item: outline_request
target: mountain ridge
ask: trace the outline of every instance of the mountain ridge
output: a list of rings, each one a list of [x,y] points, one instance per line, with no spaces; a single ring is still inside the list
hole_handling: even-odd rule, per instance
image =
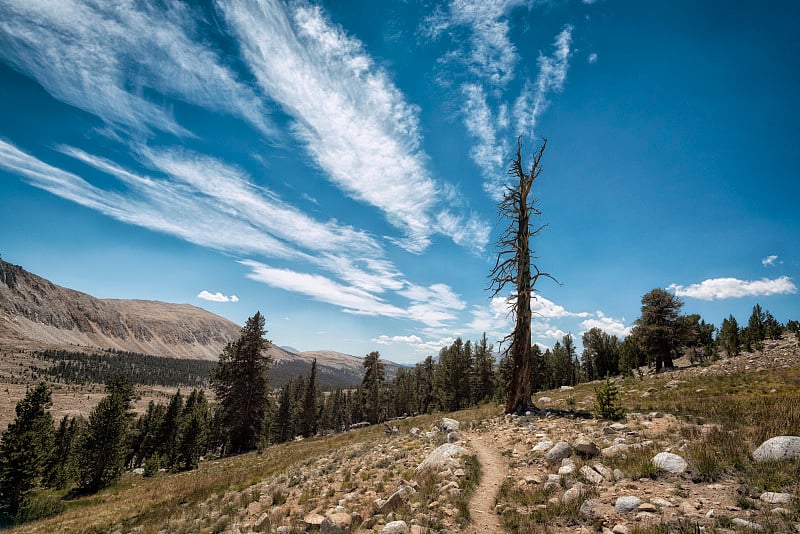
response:
[[[152,300],[124,299],[101,299],[80,291],[60,286],[19,266],[0,259],[0,345],[11,349],[36,350],[53,349],[78,350],[87,352],[113,350],[182,359],[217,360],[226,344],[236,340],[240,334],[240,326],[227,319],[191,304],[178,304]],[[346,387],[358,384],[363,376],[363,360],[355,356],[328,350],[293,352],[272,343],[268,352],[276,365],[294,373],[307,372],[315,358],[322,378],[327,374],[332,382]],[[387,376],[393,375],[398,365],[387,361]]]

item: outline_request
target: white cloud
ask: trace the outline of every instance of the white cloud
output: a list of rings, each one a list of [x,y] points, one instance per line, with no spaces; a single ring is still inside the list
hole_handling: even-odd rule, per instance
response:
[[[750,296],[766,296],[780,294],[793,294],[797,292],[797,287],[787,275],[774,279],[764,278],[760,280],[749,281],[732,278],[724,278],[708,279],[696,284],[686,286],[671,284],[668,289],[673,290],[677,296],[694,298],[702,300],[718,300],[730,298],[738,298]]]
[[[549,318],[572,317],[588,317],[590,314],[586,312],[569,312],[564,307],[553,302],[539,295],[538,295],[531,301],[531,308],[534,316]]]
[[[408,316],[406,310],[388,303],[380,297],[358,288],[341,284],[329,278],[320,275],[296,272],[288,269],[275,268],[253,260],[243,260],[238,262],[252,270],[246,276],[253,280],[264,283],[273,287],[302,294],[319,301],[341,307],[343,311],[367,315],[378,315],[386,317],[403,317]]]
[[[76,0],[45,2],[25,0],[8,0],[0,4],[0,33],[5,36],[0,54],[21,71],[34,78],[55,98],[94,114],[115,129],[130,129],[139,134],[156,129],[180,135],[191,135],[173,118],[171,110],[144,96],[149,89],[209,109],[230,113],[243,119],[265,134],[272,135],[273,127],[264,106],[252,91],[238,80],[217,54],[193,39],[195,31],[191,9],[182,4],[173,3],[157,8],[149,2],[99,2]]]
[[[440,232],[464,243],[464,235],[452,235],[453,226],[441,227],[433,214],[441,203],[442,187],[430,175],[425,166],[427,158],[420,148],[421,135],[418,123],[418,108],[408,103],[386,74],[364,51],[361,43],[330,22],[318,7],[296,2],[288,9],[276,0],[240,0],[219,5],[232,30],[239,39],[243,56],[262,89],[294,119],[293,130],[315,162],[339,188],[352,197],[381,209],[390,223],[404,232],[405,237],[397,242],[409,251],[421,252],[429,245],[431,233]],[[488,241],[469,244],[481,250]]]
[[[388,345],[397,343],[414,344],[418,344],[422,342],[421,338],[415,335],[405,336],[392,336],[382,335],[370,340],[378,344],[384,345]]]
[[[762,265],[765,266],[774,266],[778,257],[777,255],[771,255],[761,260]]]
[[[537,121],[541,115],[549,106],[549,93],[554,92],[562,92],[568,69],[573,26],[567,24],[556,37],[553,44],[555,50],[552,56],[540,55],[538,59],[539,73],[534,86],[527,82],[522,93],[516,101],[514,107],[514,113],[518,120],[516,127],[518,132],[527,132],[532,135],[535,130]]]
[[[463,28],[468,28],[468,50],[452,56],[466,63],[470,72],[493,86],[504,86],[514,78],[514,70],[518,60],[516,49],[509,37],[509,25],[506,19],[512,10],[527,4],[527,0],[450,0],[446,10],[439,9],[422,23],[421,30],[431,37],[437,37],[447,30]]]
[[[597,62],[598,58],[598,54],[594,52],[593,52],[591,53],[590,53],[587,59],[588,63],[593,64]]]
[[[229,297],[219,292],[213,293],[206,290],[202,290],[197,296],[197,298],[214,302],[234,302],[232,303],[238,302],[239,299],[236,295],[232,295]]]
[[[602,311],[597,311],[595,318],[586,319],[579,324],[583,329],[583,333],[593,328],[597,328],[609,334],[624,337],[630,335],[632,327],[626,327],[624,324],[624,319],[617,319],[606,316]]]

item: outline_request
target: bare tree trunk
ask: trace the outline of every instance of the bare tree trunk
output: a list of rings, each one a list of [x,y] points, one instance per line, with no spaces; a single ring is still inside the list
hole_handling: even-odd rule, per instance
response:
[[[512,374],[507,390],[505,413],[522,413],[536,409],[531,400],[532,383],[531,322],[532,317],[531,302],[535,284],[540,276],[552,278],[549,274],[541,272],[532,262],[530,238],[539,234],[543,227],[530,231],[531,216],[541,214],[528,199],[533,183],[541,171],[540,163],[547,141],[544,140],[538,152],[534,156],[530,172],[526,173],[523,167],[521,152],[521,139],[518,139],[518,148],[509,172],[519,181],[508,188],[499,208],[501,216],[510,220],[508,228],[498,241],[498,257],[491,276],[495,296],[511,281],[516,285],[512,310],[516,319],[514,331],[508,337],[511,341],[509,350],[512,360]],[[531,267],[536,271],[533,275]]]

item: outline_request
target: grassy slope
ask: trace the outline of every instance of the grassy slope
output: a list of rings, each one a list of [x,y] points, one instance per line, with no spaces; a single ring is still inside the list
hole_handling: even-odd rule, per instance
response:
[[[739,476],[752,488],[777,491],[779,486],[798,491],[797,472],[776,471],[769,466],[757,466],[749,459],[749,452],[764,440],[775,435],[800,435],[800,368],[740,372],[718,376],[683,376],[669,387],[665,386],[677,377],[669,373],[639,380],[630,378],[620,385],[623,392],[622,401],[628,411],[662,411],[676,414],[692,421],[717,424],[722,433],[714,432],[705,437],[689,436],[698,439],[689,461],[712,478],[722,476]],[[338,448],[359,443],[368,444],[383,438],[383,427],[378,426],[342,434],[271,447],[262,455],[250,454],[204,463],[195,471],[150,479],[127,475],[115,486],[92,496],[69,501],[67,511],[50,519],[21,526],[14,532],[105,532],[117,527],[124,531],[157,532],[174,519],[201,513],[197,505],[229,490],[239,491]],[[542,392],[557,402],[568,398],[587,399],[594,393],[593,384],[583,384],[570,391]],[[456,417],[464,422],[486,418],[499,413],[496,405],[457,413]],[[438,419],[432,415],[400,421],[401,433],[414,426],[425,428]],[[646,398],[640,394],[646,389],[652,393]],[[787,467],[795,471],[798,467],[791,462]]]

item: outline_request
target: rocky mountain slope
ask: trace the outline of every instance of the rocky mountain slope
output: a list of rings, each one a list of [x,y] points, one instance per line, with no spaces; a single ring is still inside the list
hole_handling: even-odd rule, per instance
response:
[[[115,350],[184,359],[217,360],[224,346],[239,337],[240,327],[229,320],[192,305],[140,300],[99,299],[85,293],[59,286],[16,265],[0,260],[0,346],[6,351],[55,348],[76,351]],[[363,371],[361,358],[331,351],[290,352],[275,344],[268,350],[275,363],[277,376],[292,376],[309,371],[313,359],[317,359],[321,379],[326,387],[337,385],[349,386],[360,382]],[[392,376],[397,365],[386,361],[388,375]]]

